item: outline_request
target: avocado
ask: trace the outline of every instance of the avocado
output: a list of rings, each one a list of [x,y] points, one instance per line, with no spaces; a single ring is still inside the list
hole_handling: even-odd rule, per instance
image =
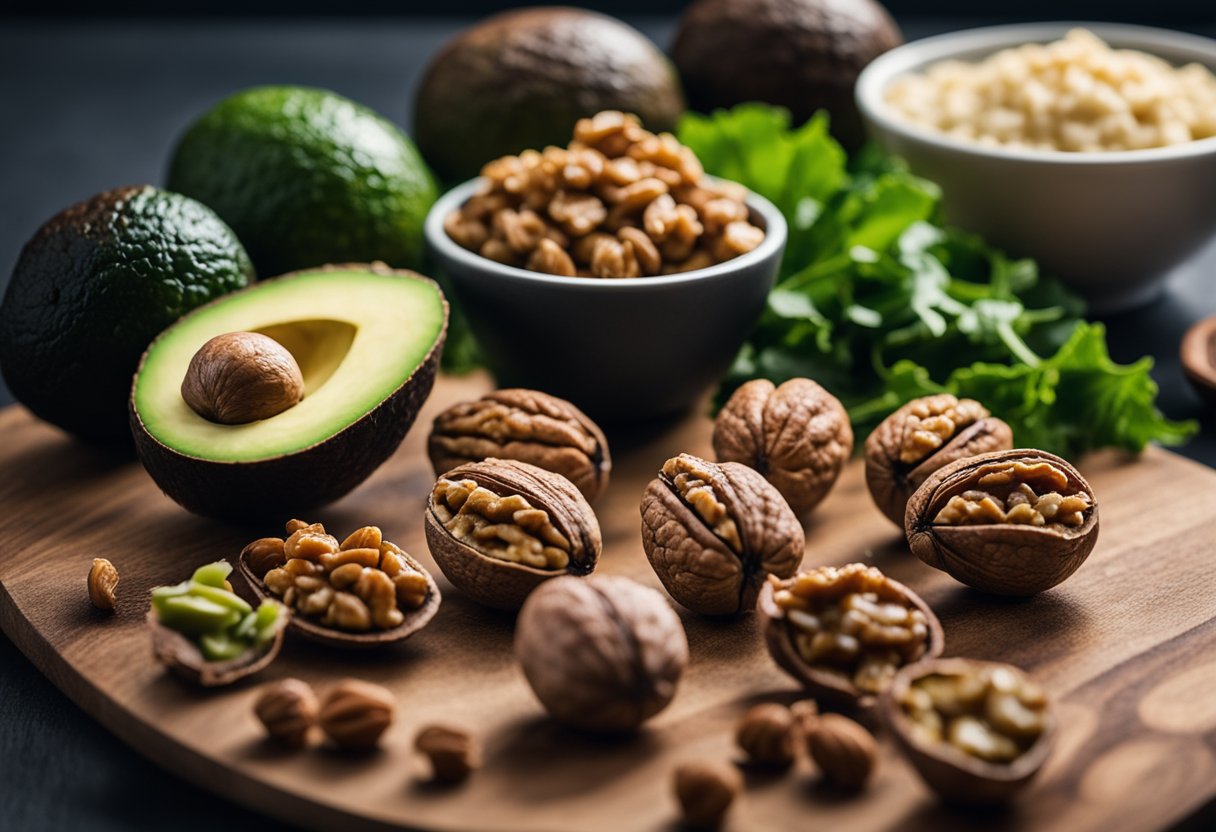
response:
[[[864,128],[854,101],[854,86],[859,73],[873,59],[903,42],[902,34],[884,7],[872,0],[696,0],[683,14],[671,52],[693,108],[705,112],[755,100],[788,108],[795,124],[802,124],[821,108],[830,114],[833,135],[851,150],[865,142]]]
[[[112,189],[70,207],[46,222],[22,249],[0,307],[0,368],[13,394],[37,416],[83,438],[100,442],[130,443],[125,403],[140,355],[158,333],[189,310],[245,285],[254,278],[253,266],[235,235],[210,209],[191,199],[146,185]]]
[[[437,194],[434,180],[407,136],[397,127],[368,108],[327,90],[287,86],[267,86],[242,91],[220,102],[189,127],[176,146],[168,173],[169,188],[194,197],[214,209],[235,231],[246,246],[260,275],[269,276],[334,262],[381,261],[397,267],[419,268],[423,255],[422,224]]]
[[[449,306],[436,283],[412,272],[389,270],[384,264],[325,266],[258,283],[194,311],[161,334],[145,351],[130,392],[130,422],[139,458],[164,493],[194,513],[226,519],[296,516],[308,508],[336,500],[367,478],[398,446],[431,390],[446,332]],[[182,397],[181,387],[194,355],[213,337],[232,332],[254,332],[276,340],[292,354],[303,376],[304,394],[300,402],[267,419],[241,424],[219,424],[197,414]]]
[[[458,34],[432,59],[415,96],[413,126],[420,150],[439,176],[448,183],[475,177],[484,164],[500,156],[567,143],[575,121],[603,110],[620,110],[638,115],[649,130],[673,130],[685,106],[674,68],[657,48],[639,32],[615,18],[573,8],[535,7],[498,14]]]

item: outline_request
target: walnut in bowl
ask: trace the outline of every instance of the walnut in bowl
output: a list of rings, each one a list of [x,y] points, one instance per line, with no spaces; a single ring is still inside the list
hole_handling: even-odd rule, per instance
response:
[[[782,580],[770,578],[758,600],[767,647],[777,664],[802,683],[815,698],[838,705],[869,707],[901,668],[940,655],[945,643],[938,617],[916,593],[872,567],[855,562],[842,567],[824,566]]]

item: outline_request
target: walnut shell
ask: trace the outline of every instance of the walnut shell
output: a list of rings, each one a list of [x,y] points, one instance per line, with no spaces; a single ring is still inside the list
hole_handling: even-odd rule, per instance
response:
[[[292,611],[280,604],[274,637],[260,650],[252,649],[234,659],[223,661],[210,661],[205,659],[199,647],[185,635],[160,623],[154,610],[149,610],[145,619],[151,634],[154,657],[164,666],[186,680],[203,687],[216,687],[229,685],[254,674],[268,666],[278,656],[286,628]]]
[[[668,460],[660,473],[646,488],[641,503],[643,545],[649,561],[669,594],[685,607],[705,615],[733,615],[751,610],[766,576],[788,577],[801,563],[806,538],[795,514],[780,493],[755,470],[735,462],[715,464],[686,453]],[[691,484],[689,494],[698,497],[697,507],[681,491],[682,483]],[[706,511],[717,519],[714,527],[706,517]]]
[[[929,743],[918,737],[900,702],[913,681],[932,674],[948,675],[966,672],[978,667],[1012,667],[997,663],[953,658],[928,661],[902,669],[880,699],[880,713],[897,746],[912,763],[924,781],[945,801],[965,805],[989,805],[1007,801],[1030,782],[1042,767],[1054,746],[1057,724],[1050,698],[1046,710],[1046,728],[1032,746],[1010,763],[994,763],[965,754],[944,743]]]
[[[840,707],[870,708],[877,701],[875,696],[861,690],[848,677],[808,663],[803,658],[796,646],[786,612],[776,601],[775,592],[786,582],[769,580],[761,590],[757,603],[767,648],[777,664],[800,683],[816,700]],[[910,588],[884,575],[886,587],[924,615],[928,631],[924,654],[916,663],[939,656],[944,648],[944,634],[939,620],[925,601]]]
[[[434,491],[428,501],[425,525],[426,537],[432,556],[449,581],[479,603],[496,609],[517,610],[532,590],[545,581],[563,575],[586,575],[595,568],[602,549],[602,538],[597,518],[584,497],[570,481],[562,476],[527,463],[513,460],[489,459],[456,467],[442,476],[440,480],[462,481],[468,480],[501,496],[520,495],[531,505],[547,513],[548,519],[569,545],[569,560],[565,568],[542,568],[489,556],[454,536],[441,518]]]
[[[933,473],[908,501],[905,517],[906,536],[912,552],[925,563],[978,590],[995,594],[1020,596],[1034,594],[1056,586],[1079,568],[1095,546],[1098,534],[1098,505],[1090,485],[1072,465],[1054,454],[1032,449],[1012,449],[961,459]],[[976,489],[980,478],[1018,462],[1030,465],[1046,462],[1066,476],[1069,493],[1083,494],[1090,504],[1080,525],[1070,527],[1055,523],[1040,526],[1000,523],[981,525],[940,525],[934,521],[952,497]]]
[[[949,393],[915,399],[898,409],[877,426],[865,442],[865,471],[867,486],[876,505],[892,522],[902,527],[908,498],[931,474],[956,460],[984,453],[1013,448],[1012,430],[1005,422],[992,416],[979,403],[972,400],[960,400]],[[965,424],[949,423],[949,435],[941,438],[941,445],[913,463],[900,458],[905,444],[928,415],[937,415],[960,406],[973,409],[978,418]]]
[[[516,625],[515,652],[529,684],[546,709],[557,720],[585,730],[600,732],[630,732],[666,707],[674,697],[680,677],[688,661],[688,644],[682,623],[665,599],[657,591],[620,576],[594,576],[586,578],[561,577],[543,584],[525,601]]]
[[[860,790],[869,780],[877,762],[877,744],[872,734],[860,724],[840,714],[828,713],[818,718],[812,729],[807,732],[806,739],[808,752],[821,771],[825,779],[838,788],[845,790]]]
[[[607,441],[601,429],[580,410],[567,401],[537,391],[524,389],[505,389],[492,392],[475,401],[456,404],[437,416],[428,439],[428,453],[437,477],[460,465],[492,458],[520,460],[568,478],[590,502],[596,500],[607,487],[611,465]]]
[[[794,378],[776,387],[766,379],[752,380],[737,389],[717,417],[713,434],[713,447],[719,461],[742,463],[758,471],[782,494],[797,515],[805,515],[821,502],[835,483],[852,452],[854,438],[847,412],[837,398],[815,382],[804,378]]]

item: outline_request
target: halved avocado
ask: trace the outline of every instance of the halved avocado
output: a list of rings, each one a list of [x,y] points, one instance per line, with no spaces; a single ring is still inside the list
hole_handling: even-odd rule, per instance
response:
[[[432,388],[446,333],[449,306],[437,284],[413,272],[391,270],[381,264],[327,266],[289,274],[228,295],[187,315],[161,334],[144,353],[130,393],[130,421],[140,459],[161,490],[188,510],[202,515],[228,519],[296,515],[339,498],[366,479],[398,447]],[[192,410],[181,396],[181,385],[193,356],[211,337],[232,332],[258,332],[277,340],[295,357],[304,378],[304,399],[276,416],[247,424],[227,425],[209,421]]]

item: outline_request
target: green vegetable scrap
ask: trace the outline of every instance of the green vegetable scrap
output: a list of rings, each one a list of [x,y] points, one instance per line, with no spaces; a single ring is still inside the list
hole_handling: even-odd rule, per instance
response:
[[[279,604],[266,600],[256,609],[225,587],[225,582],[232,569],[229,563],[221,561],[199,567],[188,581],[172,586],[157,587],[152,590],[152,605],[158,619],[163,625],[195,639],[206,661],[234,660],[251,650],[261,650],[273,639],[278,629]]]
[[[1016,443],[1072,456],[1107,445],[1138,451],[1151,441],[1178,445],[1196,431],[1195,423],[1168,421],[1155,406],[1157,386],[1150,377],[1151,357],[1120,366],[1109,359],[1103,326],[1082,320],[1083,304],[1057,282],[1040,276],[1033,260],[1012,260],[973,235],[942,226],[938,187],[909,173],[899,162],[871,146],[850,161],[829,134],[823,113],[795,129],[784,111],[752,103],[708,116],[689,114],[681,121],[677,138],[695,151],[709,173],[739,182],[774,202],[789,221],[790,234],[782,268],[761,320],[720,389],[719,402],[746,380],[762,376],[778,382],[797,376],[814,378],[841,398],[862,438],[889,413],[912,398],[943,391],[975,398],[1012,426]]]

